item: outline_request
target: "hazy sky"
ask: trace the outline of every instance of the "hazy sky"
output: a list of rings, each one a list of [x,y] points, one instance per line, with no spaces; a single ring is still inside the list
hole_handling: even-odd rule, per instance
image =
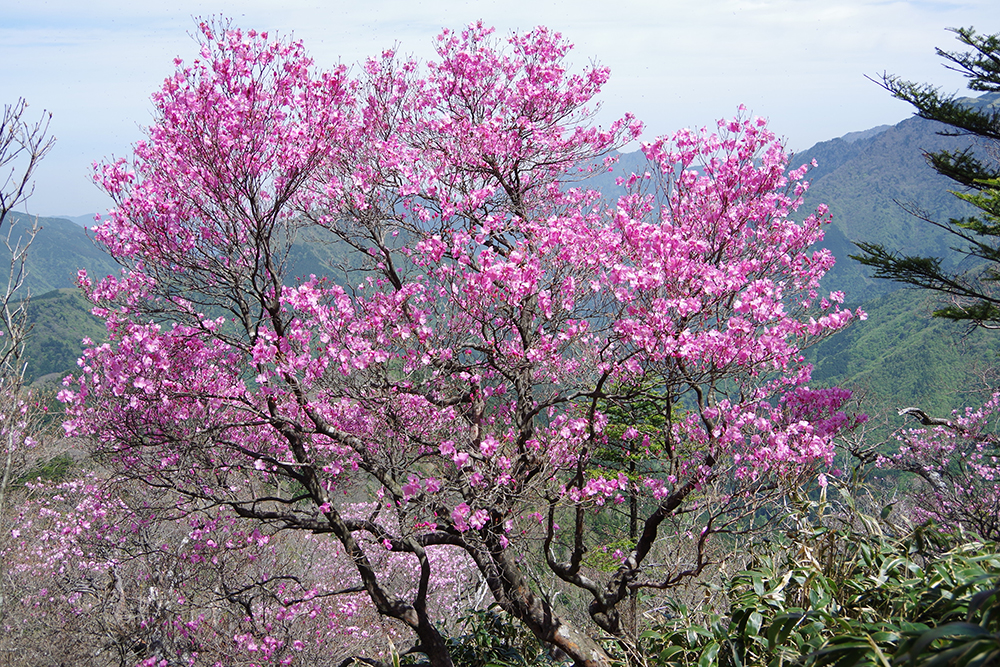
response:
[[[37,173],[37,187],[27,211],[42,215],[77,215],[105,210],[111,202],[90,183],[90,163],[112,155],[125,156],[151,119],[150,95],[173,70],[173,57],[195,58],[194,17],[223,14],[243,27],[294,35],[303,41],[319,67],[353,64],[396,44],[404,53],[430,58],[432,38],[444,27],[458,28],[481,18],[502,34],[546,24],[577,45],[570,60],[580,68],[594,60],[611,68],[612,76],[602,95],[603,107],[598,120],[604,123],[630,110],[646,123],[649,138],[687,126],[702,126],[734,113],[739,104],[771,120],[771,126],[796,151],[849,132],[897,122],[911,114],[908,107],[865,78],[887,71],[918,81],[934,82],[950,93],[964,88],[964,79],[942,67],[933,47],[958,48],[947,27],[974,26],[981,32],[1000,33],[1000,3],[995,0],[626,0],[604,1],[485,0],[461,2],[438,0],[281,0],[199,1],[37,0],[30,3],[0,0],[0,87],[3,104],[26,97],[34,114],[46,109],[54,113],[51,128],[59,143]]]

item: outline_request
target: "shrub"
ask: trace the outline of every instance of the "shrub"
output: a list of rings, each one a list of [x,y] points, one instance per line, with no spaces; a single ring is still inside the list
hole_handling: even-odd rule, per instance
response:
[[[749,666],[801,665],[807,667],[880,665],[959,666],[988,665],[1000,658],[1000,630],[998,626],[1000,561],[995,542],[965,541],[964,533],[948,534],[929,523],[899,535],[884,519],[861,514],[851,501],[834,507],[823,496],[820,502],[808,503],[793,519],[791,528],[754,554],[748,567],[718,584],[729,606],[727,610],[693,610],[675,603],[671,618],[659,622],[643,634],[648,665]]]

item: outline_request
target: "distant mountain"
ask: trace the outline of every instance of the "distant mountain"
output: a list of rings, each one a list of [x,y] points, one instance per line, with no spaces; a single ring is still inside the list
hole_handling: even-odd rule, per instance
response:
[[[942,136],[943,125],[914,117],[887,128],[878,128],[821,143],[795,156],[795,166],[816,159],[819,166],[808,173],[811,183],[804,209],[808,211],[821,202],[827,203],[834,219],[822,244],[835,253],[839,262],[823,281],[828,289],[842,289],[851,303],[863,302],[869,317],[811,349],[807,356],[814,364],[814,382],[853,387],[891,408],[890,415],[898,408],[915,405],[939,417],[985,397],[986,379],[998,377],[994,371],[1000,352],[1000,334],[974,329],[930,316],[941,300],[937,293],[908,289],[889,281],[868,279],[865,268],[847,257],[856,251],[852,241],[872,241],[903,253],[941,257],[945,266],[955,267],[956,257],[947,251],[956,241],[942,230],[911,214],[916,210],[929,219],[945,221],[969,215],[975,210],[949,192],[958,186],[932,170],[923,159],[925,152],[970,147],[968,137]],[[1000,94],[989,94],[968,102],[979,106],[1000,104]],[[888,426],[899,427],[902,421],[893,416]]]
[[[892,125],[881,125],[867,130],[852,132],[844,135],[839,139],[848,143],[852,143],[856,141],[873,137],[893,127]]]
[[[46,375],[55,373],[62,376],[79,371],[76,363],[83,350],[82,339],[86,337],[99,342],[106,336],[103,322],[90,313],[91,306],[78,289],[65,288],[32,297],[28,305],[28,320],[32,324],[26,351],[28,361],[27,378],[29,382]]]
[[[793,167],[816,160],[818,165],[808,173],[810,188],[800,211],[811,212],[820,203],[828,204],[833,220],[823,244],[835,254],[839,262],[824,281],[828,287],[844,290],[851,302],[865,301],[899,288],[892,282],[871,280],[861,265],[848,259],[848,255],[857,252],[853,241],[878,242],[903,253],[943,257],[945,266],[953,266],[956,258],[946,251],[955,242],[944,231],[914,216],[910,211],[918,211],[933,219],[945,221],[971,214],[974,209],[951,194],[956,184],[937,173],[926,164],[924,154],[930,151],[967,148],[971,140],[967,137],[943,136],[939,133],[947,128],[938,123],[914,117],[887,128],[881,127],[820,143],[794,156]],[[1000,93],[983,96],[982,104],[999,97]]]
[[[91,241],[83,227],[68,220],[57,218],[36,218],[40,228],[28,252],[26,287],[32,294],[39,294],[62,288],[74,287],[79,268],[85,268],[92,277],[101,277],[119,272],[119,266]],[[0,285],[5,285],[9,279],[10,252],[0,243]],[[11,217],[15,224],[15,236],[29,226],[35,217],[12,212]]]
[[[16,245],[19,234],[22,239],[30,225],[37,220],[39,230],[28,250],[27,273],[20,297],[29,297],[28,317],[32,327],[27,349],[29,381],[53,373],[63,374],[76,372],[76,361],[83,349],[81,341],[85,336],[98,341],[105,335],[103,323],[89,313],[91,306],[75,286],[79,269],[85,269],[94,280],[119,273],[121,267],[98,247],[80,224],[63,218],[37,218],[13,212],[10,219],[14,222],[14,233],[10,241]],[[343,272],[338,268],[343,253],[330,239],[313,232],[308,239],[294,245],[289,253],[290,275],[307,279],[310,274],[343,277]],[[9,278],[10,252],[0,242],[0,287],[5,286]],[[78,216],[90,222],[92,216]]]
[[[95,279],[110,275],[117,275],[121,267],[94,242],[84,227],[67,219],[37,217],[40,229],[28,252],[26,288],[34,295],[75,286],[78,271],[83,268]],[[293,246],[289,254],[290,276],[307,278],[310,274],[339,276],[338,262],[344,253],[340,251],[329,234],[310,233]],[[9,277],[10,252],[0,243],[0,286],[5,285]],[[35,218],[24,214],[12,213],[16,231],[26,229]],[[78,216],[86,219],[93,223],[91,216]]]
[[[28,299],[28,317],[31,327],[26,353],[28,358],[27,377],[29,381],[50,373],[64,374],[76,371],[76,361],[83,349],[81,341],[85,336],[100,340],[104,335],[104,325],[89,313],[90,305],[75,286],[78,271],[84,267],[93,278],[118,273],[120,267],[94,244],[83,227],[68,220],[57,218],[37,218],[13,212],[8,220],[13,222],[10,244],[25,243],[27,230],[37,221],[39,229],[28,250],[25,281],[18,296]],[[0,242],[0,287],[5,287],[10,277],[10,250]]]
[[[81,226],[89,228],[95,224],[95,218],[96,214],[86,214],[84,215],[74,216],[62,215],[50,216],[50,217],[68,220]]]

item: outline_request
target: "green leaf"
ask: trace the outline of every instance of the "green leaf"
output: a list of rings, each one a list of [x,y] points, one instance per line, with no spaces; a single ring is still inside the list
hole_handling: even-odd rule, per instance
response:
[[[659,660],[662,664],[668,661],[675,655],[684,651],[682,647],[674,645],[675,646],[669,646],[663,649],[659,654]]]
[[[716,667],[716,657],[718,654],[720,647],[718,643],[714,641],[709,643],[703,651],[698,662],[698,667]]]
[[[917,657],[921,654],[937,639],[966,637],[973,638],[987,637],[991,634],[979,625],[969,623],[957,622],[943,625],[923,633],[908,652],[911,657],[911,661],[915,664]]]
[[[868,642],[878,661],[878,664],[884,667],[891,667],[890,663],[872,636],[868,636]]]
[[[713,634],[708,630],[702,627],[691,625],[686,630],[686,636],[688,645],[693,647],[697,645],[697,641],[698,636],[704,637],[709,639],[713,638]]]
[[[967,621],[971,622],[975,614],[983,603],[1000,593],[1000,589],[995,588],[990,590],[980,592],[976,594],[971,598],[968,606]]]
[[[766,633],[768,645],[768,650],[772,652],[779,646],[784,645],[789,635],[799,622],[803,619],[804,615],[800,613],[788,613],[777,617],[773,620]]]

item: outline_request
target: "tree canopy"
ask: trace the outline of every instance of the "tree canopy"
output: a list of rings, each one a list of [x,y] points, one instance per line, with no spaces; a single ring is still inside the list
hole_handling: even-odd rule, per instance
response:
[[[601,66],[570,74],[567,41],[543,27],[502,40],[481,24],[438,36],[436,60],[425,64],[386,51],[359,70],[317,71],[299,43],[218,23],[200,25],[200,59],[182,63],[154,96],[154,121],[131,157],[97,166],[95,179],[117,202],[94,236],[126,270],[100,280],[81,272],[80,283],[107,325],[108,341],[85,351],[81,375],[64,388],[69,434],[88,437],[103,466],[162,493],[141,517],[181,517],[195,527],[184,547],[230,559],[280,533],[328,536],[354,573],[311,583],[276,574],[255,584],[281,602],[283,623],[311,615],[310,600],[364,592],[377,613],[402,623],[434,666],[453,664],[438,623],[446,611],[433,602],[437,580],[464,567],[479,578],[499,607],[582,666],[610,665],[601,637],[611,637],[625,654],[634,644],[622,622],[619,604],[638,589],[666,589],[706,566],[713,536],[751,530],[769,499],[831,463],[833,436],[856,423],[841,411],[848,392],[811,389],[801,349],[841,329],[860,314],[841,307],[843,293],[819,294],[819,281],[835,260],[820,248],[824,209],[795,222],[808,168],[789,170],[786,152],[762,119],[740,115],[709,130],[685,130],[643,143],[648,169],[623,181],[629,192],[612,203],[584,187],[587,174],[608,168],[613,150],[638,137],[642,125],[629,115],[604,128],[592,124],[596,96],[610,74]],[[342,247],[346,261],[327,276],[290,276],[287,259],[291,241],[306,236]],[[586,565],[598,521],[622,521],[626,498],[634,498],[635,536],[604,570]],[[587,598],[587,625],[572,621],[535,583],[542,570]],[[608,463],[609,446],[645,453],[646,464],[626,472]],[[265,630],[251,644],[285,660],[288,643]],[[648,423],[609,429],[609,418],[638,414]],[[185,637],[196,637],[202,620],[189,620]],[[386,553],[408,564],[387,571]],[[240,540],[218,537],[227,525]]]

